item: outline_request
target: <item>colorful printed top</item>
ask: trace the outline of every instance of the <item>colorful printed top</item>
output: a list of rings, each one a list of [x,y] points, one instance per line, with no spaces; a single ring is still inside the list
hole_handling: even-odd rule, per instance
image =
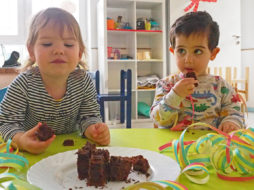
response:
[[[154,102],[151,108],[150,115],[154,122],[160,126],[171,127],[175,125],[175,122],[180,123],[184,123],[184,127],[192,123],[192,114],[193,116],[193,122],[202,122],[207,123],[217,128],[218,128],[220,124],[226,121],[233,122],[242,128],[246,127],[245,126],[244,121],[244,117],[240,109],[240,100],[239,96],[235,91],[232,86],[219,76],[208,75],[202,76],[198,76],[197,79],[199,82],[198,87],[195,88],[194,93],[187,97],[183,98],[177,95],[172,88],[176,83],[177,81],[181,80],[181,74],[177,75],[173,75],[160,80],[157,84]],[[193,107],[194,109],[194,116],[193,113]]]

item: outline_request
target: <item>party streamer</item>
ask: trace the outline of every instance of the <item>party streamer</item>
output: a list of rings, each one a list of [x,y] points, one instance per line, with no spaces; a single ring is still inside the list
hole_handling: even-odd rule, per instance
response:
[[[176,160],[180,166],[184,175],[191,181],[198,184],[205,184],[209,179],[209,170],[206,168],[215,168],[218,177],[224,180],[237,181],[242,181],[254,179],[254,129],[251,128],[234,131],[228,134],[208,124],[202,123],[194,123],[186,128],[181,134],[179,139],[171,141],[159,147],[160,152],[167,151],[172,151]],[[214,133],[210,133],[201,137],[195,141],[184,141],[184,136],[187,130],[196,126],[202,126],[207,127],[217,132],[218,134]]]
[[[39,188],[26,182],[21,179],[16,175],[12,173],[9,173],[9,169],[11,169],[19,171],[28,166],[28,160],[23,157],[19,155],[18,156],[19,151],[18,149],[14,150],[11,146],[11,140],[9,139],[6,144],[3,140],[0,139],[0,165],[1,169],[0,176],[0,187],[4,189],[11,190],[39,190]]]

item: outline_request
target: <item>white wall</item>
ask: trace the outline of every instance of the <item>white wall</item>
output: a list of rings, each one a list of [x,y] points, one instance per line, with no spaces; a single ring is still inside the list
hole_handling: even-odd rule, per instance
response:
[[[87,5],[89,8],[87,9],[88,13],[88,42],[87,46],[88,60],[89,70],[94,71],[98,69],[98,54],[97,35],[97,4],[98,0],[87,0]]]
[[[242,0],[241,3],[241,30],[242,28],[241,34],[242,32],[241,41],[242,55],[241,59],[242,65],[243,68],[247,66],[251,67],[250,68],[250,72],[249,91],[249,101],[247,102],[248,108],[252,111],[254,111],[254,96],[252,95],[254,92],[254,82],[252,78],[254,74],[254,46],[254,21],[253,23],[254,13],[253,9],[254,5],[254,1],[252,0]],[[244,73],[242,73],[243,77]]]

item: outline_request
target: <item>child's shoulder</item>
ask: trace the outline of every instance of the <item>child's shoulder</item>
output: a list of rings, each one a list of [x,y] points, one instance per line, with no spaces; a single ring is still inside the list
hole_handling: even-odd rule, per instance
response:
[[[209,83],[214,83],[224,85],[228,84],[227,83],[227,81],[221,77],[222,76],[209,74],[208,75],[197,77],[198,80],[203,81]]]
[[[175,74],[170,74],[170,75],[163,78],[159,80],[160,82],[165,83],[174,83],[180,80],[181,78],[180,74],[177,74],[173,73]]]
[[[172,74],[168,76],[159,80],[156,85],[158,89],[159,88],[170,89],[174,86],[176,82],[180,80],[182,78],[178,75],[180,74]]]
[[[90,78],[88,72],[86,70],[78,68],[77,68],[70,74],[70,78],[72,78],[78,80],[86,80],[86,78]]]
[[[93,80],[89,74],[89,72],[83,69],[77,68],[70,74],[70,75],[68,79],[68,81],[72,84],[80,85],[83,86],[92,83]]]
[[[40,74],[38,67],[34,67],[26,71],[20,73],[13,81],[13,83],[28,83],[29,81],[33,82],[35,77],[41,77]]]

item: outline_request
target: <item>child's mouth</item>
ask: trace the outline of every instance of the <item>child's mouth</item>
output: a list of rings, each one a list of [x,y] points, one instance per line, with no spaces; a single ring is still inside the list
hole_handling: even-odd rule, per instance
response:
[[[191,68],[185,68],[186,73],[189,72],[193,72],[195,71]]]

